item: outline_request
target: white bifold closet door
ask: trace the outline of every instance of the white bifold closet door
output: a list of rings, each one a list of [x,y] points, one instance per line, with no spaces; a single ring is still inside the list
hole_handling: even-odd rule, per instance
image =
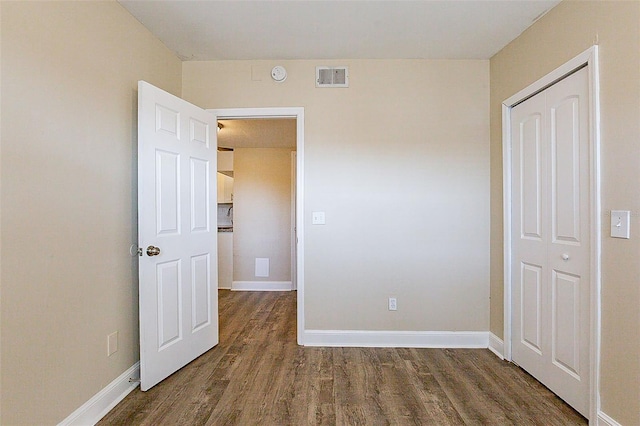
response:
[[[513,108],[511,112],[512,178],[512,360],[535,377],[583,415],[589,416],[590,252],[590,195],[589,100],[587,68],[582,68]]]

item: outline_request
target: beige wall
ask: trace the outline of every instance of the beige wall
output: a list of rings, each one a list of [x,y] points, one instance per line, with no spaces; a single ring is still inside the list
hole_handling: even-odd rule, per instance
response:
[[[304,192],[305,196],[305,320],[307,329],[344,330],[408,330],[487,331],[489,324],[489,121],[489,61],[364,60],[316,61],[248,61],[184,62],[183,67],[183,98],[205,108],[288,106],[305,108]],[[315,89],[315,69],[319,65],[349,65],[350,89]],[[288,78],[283,84],[271,81],[269,72],[276,63],[286,66]],[[325,211],[325,226],[311,226],[311,211]],[[387,311],[387,298],[397,296],[398,312]]]
[[[178,95],[181,91],[181,62],[116,2],[1,2],[2,96],[2,195],[1,242],[3,249],[1,278],[2,416],[2,424],[56,424],[92,397],[139,359],[138,334],[137,259],[129,255],[129,246],[137,240],[136,185],[136,145],[137,81],[141,78]],[[107,358],[107,334],[119,331],[119,352]]]
[[[491,332],[503,336],[503,292],[501,102],[596,43],[600,49],[602,208],[602,341],[601,388],[602,410],[623,425],[640,425],[640,263],[637,258],[640,251],[640,193],[638,186],[640,175],[640,3],[636,1],[564,1],[491,59]],[[609,212],[613,209],[632,210],[631,240],[609,238]]]
[[[233,281],[291,281],[291,149],[255,148],[239,148],[234,151],[234,221],[233,244]],[[270,276],[266,278],[255,276],[255,258],[270,258]]]

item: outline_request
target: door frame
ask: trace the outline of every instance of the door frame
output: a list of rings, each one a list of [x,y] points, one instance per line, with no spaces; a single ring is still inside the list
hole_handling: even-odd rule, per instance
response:
[[[599,97],[598,46],[593,46],[502,102],[503,195],[504,249],[504,357],[506,361],[512,361],[512,270],[511,266],[512,258],[511,207],[512,203],[511,192],[512,187],[511,128],[511,109],[515,106],[583,67],[588,67],[589,83],[589,104],[590,186],[590,234],[591,243],[590,264],[590,339],[589,370],[590,384],[589,395],[590,405],[589,412],[591,424],[595,424],[600,407],[599,391],[601,309],[601,233],[602,227],[600,177],[600,122]]]
[[[291,198],[292,196],[291,205],[291,219],[292,223],[291,230],[291,268],[292,290],[297,290],[297,249],[296,240],[297,236],[296,217],[297,205],[296,207],[297,168],[297,151],[291,151]]]
[[[284,118],[296,118],[296,124],[296,217],[294,225],[297,233],[297,250],[296,275],[295,280],[297,284],[297,345],[304,345],[304,250],[304,127],[304,107],[268,107],[266,108],[238,108],[216,109],[207,109],[205,110],[216,115],[218,120],[235,119],[269,118],[273,119]]]

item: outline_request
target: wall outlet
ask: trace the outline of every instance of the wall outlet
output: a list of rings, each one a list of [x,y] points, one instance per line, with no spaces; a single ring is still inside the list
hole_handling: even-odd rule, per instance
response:
[[[107,350],[108,348],[107,355],[110,356],[114,354],[114,353],[118,351],[118,333],[117,331],[108,335],[107,342]]]
[[[312,224],[315,225],[324,225],[325,223],[325,212],[312,212]]]
[[[391,311],[396,311],[397,309],[397,299],[394,297],[390,297],[388,300],[388,310]]]

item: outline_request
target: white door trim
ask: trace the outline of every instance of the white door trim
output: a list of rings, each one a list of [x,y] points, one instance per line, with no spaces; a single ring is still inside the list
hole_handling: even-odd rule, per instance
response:
[[[590,160],[591,192],[590,212],[591,216],[591,239],[590,272],[591,276],[590,289],[591,296],[590,311],[590,405],[589,416],[591,424],[595,424],[600,407],[599,392],[600,345],[601,313],[601,241],[600,163],[599,94],[598,46],[593,46],[550,73],[510,97],[502,103],[503,176],[504,250],[504,358],[511,362],[511,338],[512,334],[511,313],[512,276],[511,265],[512,258],[511,211],[512,200],[511,195],[512,169],[511,146],[511,109],[516,105],[555,83],[579,68],[587,66],[589,77]]]
[[[291,219],[292,223],[291,230],[291,284],[292,282],[291,290],[297,290],[297,284],[296,280],[297,276],[296,267],[297,252],[296,241],[296,188],[297,166],[297,156],[296,152],[291,152],[291,198],[292,196],[291,205]]]
[[[295,226],[297,230],[297,268],[296,272],[297,292],[297,341],[298,345],[304,345],[304,107],[272,107],[270,108],[243,108],[221,109],[207,109],[207,111],[217,115],[218,119],[277,118],[296,118],[297,127],[296,144],[297,159],[296,198],[296,221]]]

